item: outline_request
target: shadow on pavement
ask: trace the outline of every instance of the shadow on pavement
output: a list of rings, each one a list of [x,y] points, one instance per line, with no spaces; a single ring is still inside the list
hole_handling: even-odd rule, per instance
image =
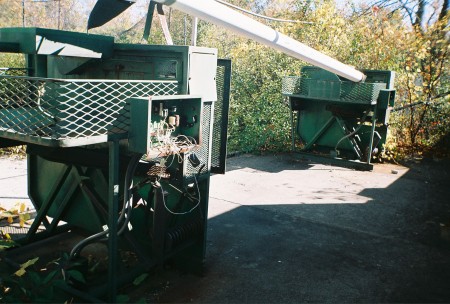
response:
[[[148,301],[178,303],[264,303],[337,302],[450,302],[450,241],[445,235],[450,216],[449,162],[433,162],[411,163],[409,168],[382,165],[373,172],[361,172],[303,162],[294,162],[286,156],[271,156],[263,157],[245,156],[230,160],[226,176],[214,177],[212,188],[205,274],[199,277],[170,270],[160,273],[143,287]]]
[[[170,268],[157,271],[136,289],[128,291],[132,302],[143,298],[150,303],[261,303],[348,302],[366,303],[381,302],[435,302],[450,303],[450,188],[450,160],[410,162],[407,167],[391,165],[377,165],[373,172],[363,172],[293,159],[289,154],[261,156],[245,155],[229,159],[227,175],[214,175],[211,180],[206,264],[203,277],[182,273]]]

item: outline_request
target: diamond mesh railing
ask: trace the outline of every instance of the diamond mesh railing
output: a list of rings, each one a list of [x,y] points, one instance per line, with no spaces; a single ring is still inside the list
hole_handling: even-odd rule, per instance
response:
[[[331,80],[326,79],[322,80],[309,78],[309,75],[306,74],[301,76],[292,76],[284,77],[282,81],[282,93],[285,95],[296,95],[305,98],[327,100],[345,103],[364,104],[375,104],[378,98],[380,91],[386,88],[386,83],[357,83],[349,81]]]
[[[2,137],[47,145],[54,145],[69,146],[78,145],[76,139],[82,139],[83,144],[97,143],[105,140],[97,137],[110,134],[126,132],[128,127],[128,112],[124,109],[127,98],[161,95],[173,95],[178,93],[178,83],[174,81],[160,81],[76,80],[56,79],[10,76],[0,76],[0,136]]]

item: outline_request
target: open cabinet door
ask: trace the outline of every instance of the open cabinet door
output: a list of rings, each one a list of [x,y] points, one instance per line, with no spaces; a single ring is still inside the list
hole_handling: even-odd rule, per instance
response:
[[[224,174],[226,170],[227,142],[227,131],[229,111],[231,75],[231,60],[225,59],[218,59],[216,81],[217,85],[217,101],[214,106],[214,118],[213,131],[212,146],[211,169],[212,173]]]

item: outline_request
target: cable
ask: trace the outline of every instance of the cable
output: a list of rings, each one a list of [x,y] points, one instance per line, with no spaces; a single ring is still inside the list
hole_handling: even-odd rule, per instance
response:
[[[132,179],[135,171],[140,160],[141,156],[140,154],[136,154],[130,162],[131,166],[130,172],[127,170],[125,178],[124,191],[124,206],[127,206],[122,210],[125,215],[125,221],[121,228],[119,229],[117,235],[121,235],[127,226],[131,219],[131,215],[133,198],[132,194],[134,190],[133,183]],[[125,209],[127,212],[125,213]]]
[[[369,113],[369,110],[366,110],[366,112],[362,118],[360,123],[358,127],[352,132],[346,135],[339,140],[335,146],[335,151],[337,155],[338,153],[338,147],[341,142],[345,139],[350,137],[356,134],[362,126],[367,117]]]
[[[200,205],[201,199],[200,191],[199,189],[198,182],[195,176],[194,175],[194,179],[197,190],[198,196],[197,201],[195,206],[194,206],[189,210],[185,212],[177,212],[173,211],[168,207],[166,202],[165,199],[164,190],[161,184],[160,183],[156,184],[155,182],[154,187],[156,188],[160,187],[164,208],[170,213],[174,215],[183,215],[191,213],[194,210]],[[190,193],[185,192],[187,198],[192,201],[195,198],[189,194]]]
[[[179,135],[175,136],[171,135],[175,132],[175,128],[163,120],[158,123],[154,124],[152,135],[150,139],[150,144],[149,150],[158,151],[156,158],[163,157],[169,155],[178,155],[178,162],[181,163],[182,159],[181,153],[185,153],[193,149],[197,146],[196,140],[192,137],[184,135]]]
[[[262,15],[246,10],[242,8],[226,2],[221,0],[214,0],[217,2],[222,4],[233,8],[251,15],[268,20],[273,21],[279,22],[294,23],[313,24],[315,24],[312,22],[295,20],[291,20],[275,18]]]
[[[142,155],[139,154],[135,154],[130,161],[127,167],[125,178],[125,186],[124,203],[117,222],[119,224],[128,213],[125,222],[122,226],[118,231],[118,235],[120,235],[128,224],[131,218],[131,207],[130,203],[132,200],[129,196],[130,188],[132,184],[132,177],[139,161]],[[97,241],[101,241],[105,239],[104,237],[109,233],[109,228],[106,228],[105,230],[98,233],[92,235],[84,239],[75,245],[70,252],[69,259],[73,258],[79,255],[82,249],[90,243]]]

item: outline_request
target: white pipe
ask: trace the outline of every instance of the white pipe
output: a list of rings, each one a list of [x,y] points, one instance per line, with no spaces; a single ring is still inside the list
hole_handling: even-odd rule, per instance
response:
[[[231,30],[243,36],[257,41],[278,50],[295,58],[300,59],[350,80],[357,82],[364,81],[365,75],[354,68],[338,61],[267,26],[228,7],[212,0],[153,0],[155,2],[170,6],[183,12]]]
[[[196,46],[197,45],[197,41],[198,25],[198,18],[196,17],[194,17],[192,21],[192,29],[191,40],[191,44],[192,46]]]

